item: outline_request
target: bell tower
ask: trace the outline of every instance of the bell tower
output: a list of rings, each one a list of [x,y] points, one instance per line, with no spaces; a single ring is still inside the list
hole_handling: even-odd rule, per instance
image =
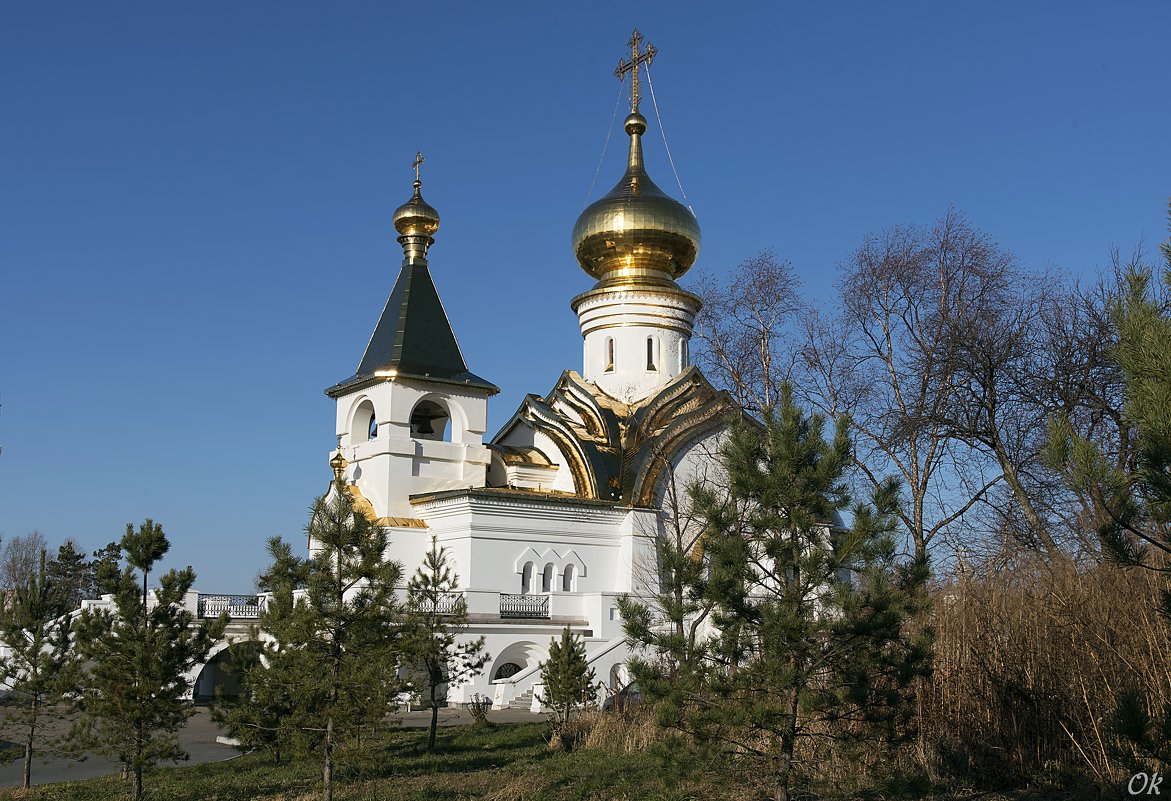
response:
[[[400,272],[354,375],[325,390],[336,402],[337,452],[343,457],[345,477],[369,500],[377,517],[411,517],[410,495],[484,485],[491,454],[483,442],[487,421],[487,399],[500,389],[468,370],[431,276],[427,256],[440,222],[439,214],[421,195],[420,167],[425,160],[418,152],[412,165],[415,172],[412,197],[394,212],[393,221],[404,255]]]

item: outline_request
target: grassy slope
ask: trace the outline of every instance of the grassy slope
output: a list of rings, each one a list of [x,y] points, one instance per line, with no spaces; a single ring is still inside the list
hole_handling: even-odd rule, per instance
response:
[[[437,754],[427,755],[423,729],[393,730],[363,750],[344,757],[335,791],[336,801],[462,801],[469,798],[490,801],[640,801],[742,801],[755,795],[747,788],[716,779],[695,777],[684,784],[660,780],[658,759],[647,752],[620,754],[585,748],[568,755],[547,748],[545,724],[512,724],[495,728],[455,727],[440,730]],[[146,778],[146,798],[161,801],[314,801],[320,795],[320,767],[308,758],[276,766],[266,754],[247,754],[231,761],[159,770]],[[0,789],[0,797],[36,801],[104,801],[128,796],[128,785],[115,777],[43,786],[29,791]],[[968,792],[945,798],[978,798],[982,801],[1047,801],[1068,796],[1047,793],[975,794]]]
[[[547,728],[542,724],[519,724],[487,729],[464,727],[440,730],[439,751],[430,756],[422,749],[425,733],[419,730],[393,730],[381,742],[346,758],[335,793],[337,801],[368,799],[401,799],[405,801],[481,799],[520,801],[539,798],[548,801],[600,799],[672,799],[689,797],[664,793],[664,788],[655,780],[652,759],[642,753],[619,758],[593,750],[567,755],[548,750],[545,740]],[[276,766],[267,755],[249,754],[227,762],[162,769],[150,775],[145,782],[148,798],[169,801],[288,801],[317,798],[320,788],[320,766],[309,759]],[[116,777],[99,779],[44,786],[26,793],[18,790],[0,791],[0,798],[25,798],[40,801],[93,801],[123,797],[128,786]]]

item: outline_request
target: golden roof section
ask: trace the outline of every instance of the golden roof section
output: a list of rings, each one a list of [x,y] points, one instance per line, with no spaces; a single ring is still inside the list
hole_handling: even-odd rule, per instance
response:
[[[425,521],[417,518],[395,517],[381,517],[373,521],[376,525],[383,527],[414,528],[424,529],[428,527]]]
[[[372,524],[382,527],[413,528],[428,528],[426,522],[418,518],[396,517],[378,517],[370,501],[366,499],[357,486],[350,484],[345,488],[351,497],[355,510],[367,518]]]
[[[572,371],[566,371],[546,398],[529,394],[512,420],[496,437],[490,446],[498,449],[518,424],[539,430],[555,444],[573,478],[575,496],[649,508],[654,504],[654,491],[673,453],[689,441],[726,423],[729,414],[737,409],[728,393],[714,389],[693,365],[649,397],[627,405]]]

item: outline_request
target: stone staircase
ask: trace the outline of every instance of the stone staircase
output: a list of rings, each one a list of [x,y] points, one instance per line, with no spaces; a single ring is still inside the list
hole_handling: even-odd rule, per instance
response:
[[[531,688],[510,700],[507,708],[528,711],[531,707],[533,695],[533,689]]]

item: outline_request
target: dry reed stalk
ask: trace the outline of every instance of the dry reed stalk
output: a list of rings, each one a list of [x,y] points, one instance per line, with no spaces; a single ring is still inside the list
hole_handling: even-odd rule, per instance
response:
[[[982,786],[1029,783],[1041,774],[1091,774],[1100,782],[1115,781],[1121,774],[1122,744],[1099,722],[1113,712],[1122,689],[1137,687],[1154,707],[1168,700],[1167,624],[1152,613],[1161,579],[1150,574],[1103,565],[1085,567],[1061,560],[1021,559],[978,574],[958,577],[937,587],[931,621],[936,637],[935,674],[923,686],[918,707],[924,768],[935,771],[937,764]]]

